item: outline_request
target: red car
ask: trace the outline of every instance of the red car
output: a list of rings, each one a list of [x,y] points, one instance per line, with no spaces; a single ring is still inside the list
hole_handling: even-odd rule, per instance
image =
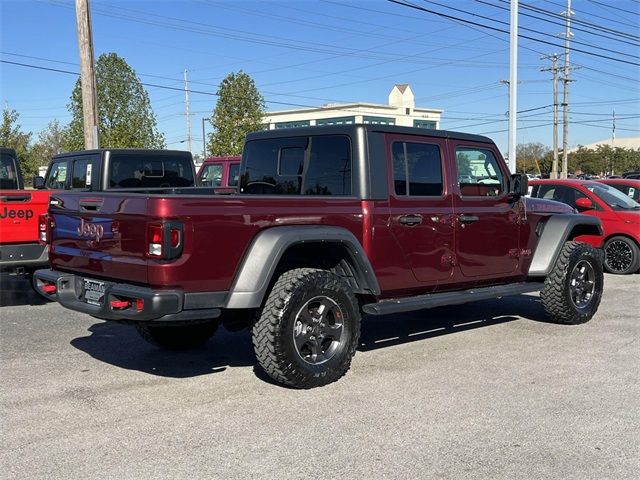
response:
[[[210,157],[206,159],[200,168],[197,175],[197,185],[201,186],[218,187],[230,187],[234,188],[238,186],[238,180],[241,156],[224,156],[222,157]]]
[[[559,201],[568,204],[583,214],[597,217],[601,219],[605,235],[582,235],[576,240],[586,242],[596,247],[603,248],[605,252],[605,267],[610,273],[621,274],[635,273],[640,267],[640,204],[628,195],[623,193],[613,186],[604,183],[623,181],[631,182],[633,180],[605,180],[604,182],[580,180],[557,180],[547,179],[529,181],[532,187],[531,196]]]
[[[608,178],[610,179],[602,179],[597,181],[611,186],[617,189],[637,202],[640,202],[640,179],[624,178],[614,179]]]

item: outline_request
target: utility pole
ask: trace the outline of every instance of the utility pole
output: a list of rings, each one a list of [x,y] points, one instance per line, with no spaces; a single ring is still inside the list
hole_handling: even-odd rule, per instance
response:
[[[209,119],[203,116],[202,121],[202,131],[203,151],[203,162],[207,157],[206,134],[205,129],[205,121],[208,121]]]
[[[186,110],[185,110],[187,129],[187,140],[188,148],[189,152],[192,152],[192,140],[190,114],[189,88],[188,81],[188,73],[186,69],[184,71],[185,95],[185,104]]]
[[[541,71],[551,71],[553,76],[553,157],[552,170],[549,178],[558,179],[558,72],[557,61],[559,57],[557,53],[552,55],[543,57],[541,59],[550,59],[552,62],[552,67],[543,69]]]
[[[572,35],[570,28],[570,20],[573,13],[571,10],[571,0],[567,0],[567,9],[565,13],[566,19],[565,40],[565,44],[563,80],[564,87],[563,90],[563,144],[562,167],[561,178],[565,179],[568,175],[568,146],[569,124],[569,76],[570,67],[569,66],[570,42],[570,38]]]
[[[80,58],[83,119],[84,141],[86,150],[99,148],[99,120],[97,100],[93,43],[90,12],[89,7],[89,0],[75,0],[78,42]]]
[[[517,79],[518,27],[518,0],[511,0],[510,19],[510,68],[509,91],[509,127],[508,158],[509,168],[512,174],[516,172],[516,142],[517,120]]]

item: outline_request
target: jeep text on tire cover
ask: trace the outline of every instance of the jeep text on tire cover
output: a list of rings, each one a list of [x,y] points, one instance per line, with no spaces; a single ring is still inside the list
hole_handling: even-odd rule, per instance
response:
[[[205,343],[220,323],[230,331],[249,326],[258,363],[277,382],[298,388],[311,388],[335,381],[347,372],[358,344],[362,314],[381,315],[542,290],[542,300],[551,320],[571,324],[586,322],[596,313],[603,288],[601,251],[574,241],[575,236],[602,232],[598,219],[579,215],[562,203],[524,198],[528,183],[525,175],[510,175],[498,148],[487,137],[444,131],[380,125],[346,125],[287,129],[254,133],[247,136],[240,168],[238,192],[227,195],[212,195],[211,188],[183,188],[156,194],[142,190],[107,193],[56,193],[52,198],[51,269],[36,272],[37,286],[64,306],[106,320],[134,324],[144,339],[164,348],[186,348]],[[98,242],[86,240],[86,225],[102,225],[106,235]],[[99,302],[86,294],[84,284],[105,291]]]

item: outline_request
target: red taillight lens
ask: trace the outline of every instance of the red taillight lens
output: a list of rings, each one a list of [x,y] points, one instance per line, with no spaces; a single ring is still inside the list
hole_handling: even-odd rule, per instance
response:
[[[170,232],[170,238],[171,246],[172,248],[176,248],[180,245],[181,239],[181,231],[177,229],[171,229]]]
[[[136,308],[137,312],[142,312],[144,308],[144,300],[140,298],[137,298],[135,301]]]
[[[39,215],[39,225],[38,229],[39,233],[38,238],[40,244],[46,244],[48,240],[48,225],[49,219],[48,214],[44,213]]]
[[[163,251],[163,239],[164,235],[163,226],[160,224],[148,224],[147,231],[148,256],[157,257],[162,257]]]

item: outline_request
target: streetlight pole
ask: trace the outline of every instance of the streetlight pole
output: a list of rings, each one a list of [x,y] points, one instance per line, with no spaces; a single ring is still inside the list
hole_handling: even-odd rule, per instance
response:
[[[202,120],[202,131],[203,151],[203,162],[207,157],[206,136],[205,131],[205,121],[210,121],[208,118],[204,117],[200,120]]]
[[[510,68],[509,91],[509,121],[508,158],[509,168],[512,174],[516,172],[516,150],[517,110],[517,65],[518,31],[518,0],[511,0],[510,23]]]

